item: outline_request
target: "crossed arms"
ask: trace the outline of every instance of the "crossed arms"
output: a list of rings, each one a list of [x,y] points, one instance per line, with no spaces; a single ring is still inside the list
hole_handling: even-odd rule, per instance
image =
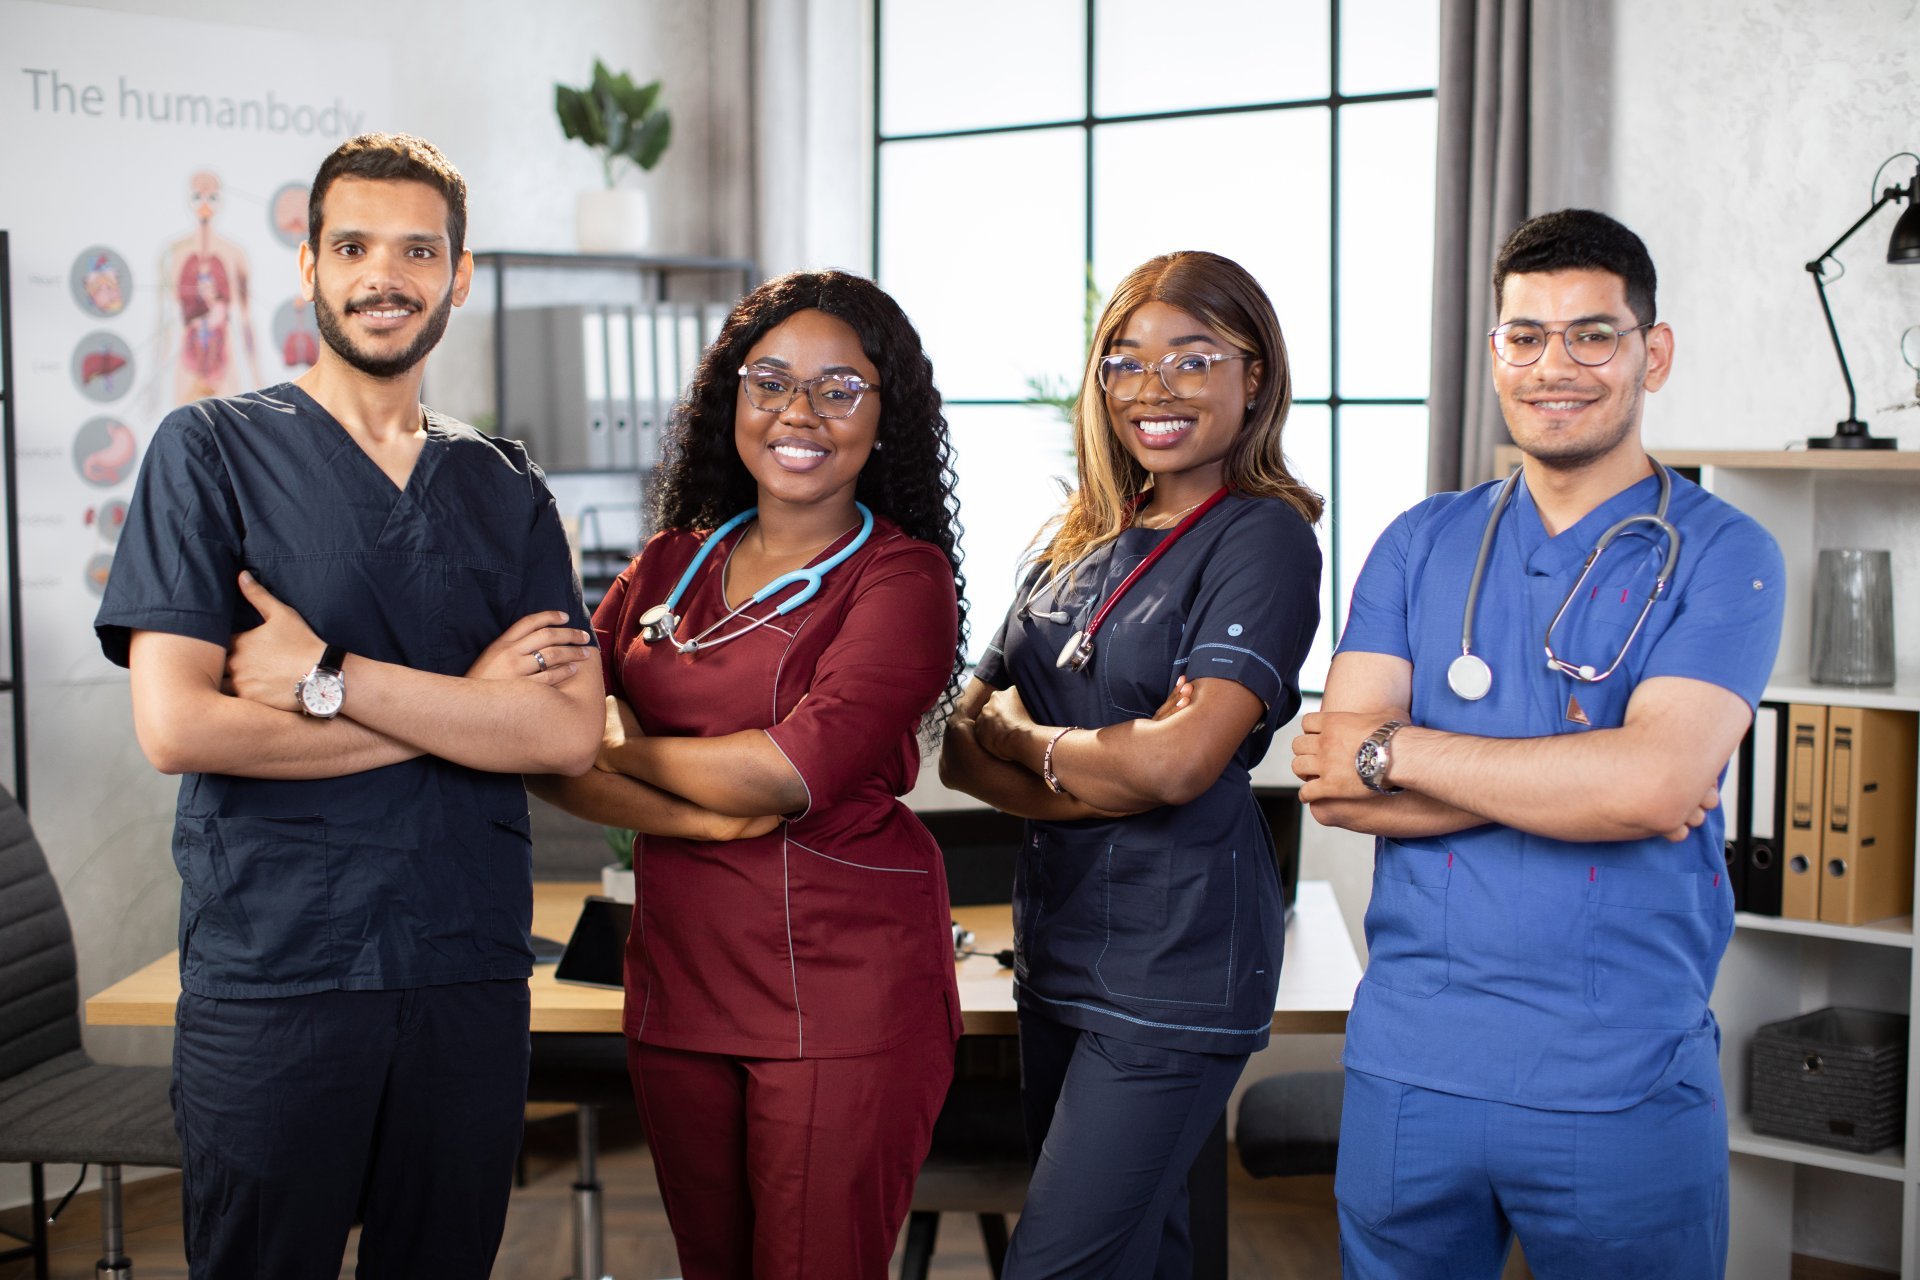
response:
[[[1392,838],[1429,838],[1492,822],[1562,841],[1609,841],[1662,837],[1681,841],[1717,803],[1717,777],[1748,726],[1752,711],[1739,695],[1703,681],[1677,677],[1650,678],[1634,689],[1620,728],[1534,738],[1496,739],[1448,733],[1409,724],[1391,739],[1389,783],[1404,790],[1387,796],[1365,788],[1354,768],[1355,752],[1368,735],[1390,719],[1410,720],[1412,664],[1387,654],[1348,652],[1334,658],[1320,712],[1306,716],[1294,745],[1293,771],[1305,782],[1299,794],[1319,823]]]

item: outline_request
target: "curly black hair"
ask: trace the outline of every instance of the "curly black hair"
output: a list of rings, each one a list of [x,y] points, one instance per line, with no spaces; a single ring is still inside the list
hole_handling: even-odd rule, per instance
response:
[[[953,672],[941,697],[921,721],[922,738],[936,734],[955,704],[966,657],[967,613],[953,453],[932,366],[917,331],[896,302],[869,279],[837,271],[795,272],[763,283],[736,304],[713,343],[704,352],[687,391],[675,408],[652,489],[655,529],[711,529],[757,502],[757,486],[735,446],[734,421],[740,368],[748,351],[764,334],[799,311],[815,309],[842,320],[857,333],[863,352],[877,368],[881,409],[875,447],[857,481],[855,498],[914,537],[939,546],[951,566],[960,609]]]

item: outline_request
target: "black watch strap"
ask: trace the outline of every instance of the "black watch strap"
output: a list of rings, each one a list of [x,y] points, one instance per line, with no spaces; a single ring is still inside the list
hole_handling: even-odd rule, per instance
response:
[[[316,668],[339,672],[342,668],[346,654],[344,646],[336,644],[329,644],[325,648],[322,656]]]

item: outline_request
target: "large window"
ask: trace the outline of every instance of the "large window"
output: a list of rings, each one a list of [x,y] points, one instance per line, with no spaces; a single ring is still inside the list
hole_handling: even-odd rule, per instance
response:
[[[962,7],[919,0],[876,0],[874,272],[918,324],[932,356],[956,443],[975,657],[1011,604],[1018,560],[1073,473],[1070,433],[1058,411],[1033,401],[1078,380],[1091,308],[1140,260],[1177,248],[1207,248],[1241,261],[1273,297],[1288,343],[1296,398],[1285,438],[1295,472],[1330,500],[1320,531],[1325,567],[1322,628],[1302,683],[1320,689],[1355,576],[1384,524],[1425,493],[1438,0],[1220,0],[1186,9],[1147,0],[978,0]]]

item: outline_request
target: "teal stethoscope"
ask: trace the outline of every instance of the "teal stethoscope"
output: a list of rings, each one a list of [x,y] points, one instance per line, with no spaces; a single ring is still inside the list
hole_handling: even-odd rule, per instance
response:
[[[1671,479],[1665,467],[1650,458],[1659,481],[1660,493],[1657,512],[1629,515],[1606,529],[1587,557],[1580,574],[1547,627],[1544,648],[1547,667],[1584,683],[1598,683],[1615,672],[1673,574],[1679,554],[1680,533],[1666,518],[1671,494]],[[1667,551],[1664,563],[1634,625],[1610,665],[1603,671],[1590,664],[1576,664],[1555,656],[1551,638],[1602,553],[1618,534],[1635,524],[1651,524],[1667,537]],[[1497,526],[1520,478],[1517,468],[1502,488],[1484,529],[1468,592],[1461,634],[1461,654],[1448,667],[1447,683],[1462,698],[1473,702],[1486,696],[1492,685],[1492,672],[1486,661],[1472,652],[1475,611]]]
[[[818,593],[826,574],[856,553],[869,539],[875,519],[866,505],[855,502],[862,520],[858,532],[847,545],[824,561],[779,575],[695,636],[683,641],[674,636],[682,620],[675,611],[695,576],[713,549],[729,534],[757,516],[757,506],[740,513],[709,534],[673,588],[667,600],[643,612],[639,624],[639,634],[648,645],[671,639],[680,653],[690,655],[722,645],[793,611]],[[710,639],[714,632],[780,592],[797,584],[802,590],[780,602],[773,611],[728,634]]]

